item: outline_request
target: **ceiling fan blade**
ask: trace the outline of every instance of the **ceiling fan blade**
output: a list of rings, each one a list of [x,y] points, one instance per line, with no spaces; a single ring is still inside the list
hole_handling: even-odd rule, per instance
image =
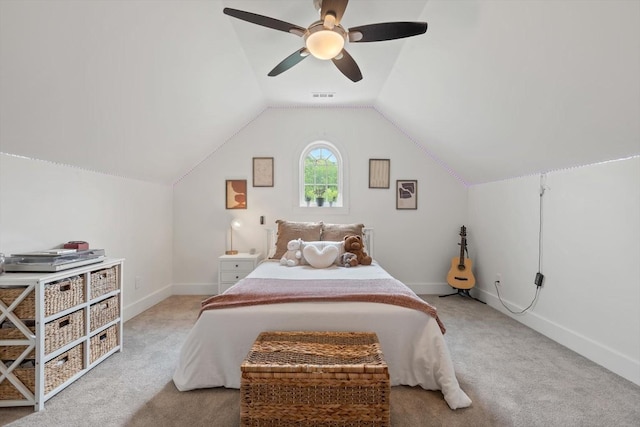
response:
[[[306,47],[303,47],[286,58],[282,61],[268,73],[268,76],[276,76],[289,69],[300,62],[308,56],[309,56],[309,52],[307,51]]]
[[[321,10],[320,15],[323,22],[327,14],[329,13],[335,16],[335,23],[337,26],[340,22],[348,4],[348,0],[322,0]]]
[[[341,58],[339,59],[333,58],[332,61],[341,72],[348,78],[354,82],[358,82],[362,79],[362,75],[360,70],[357,64],[347,51],[343,49],[340,55],[337,56]]]
[[[230,8],[224,8],[223,13],[236,18],[242,20],[269,28],[270,28],[290,33],[301,36],[306,32],[306,28],[301,27],[297,25],[276,19],[253,13]]]
[[[423,34],[427,31],[427,22],[389,22],[387,23],[381,23],[365,25],[357,27],[349,28],[349,42],[370,42],[383,41],[403,38]]]

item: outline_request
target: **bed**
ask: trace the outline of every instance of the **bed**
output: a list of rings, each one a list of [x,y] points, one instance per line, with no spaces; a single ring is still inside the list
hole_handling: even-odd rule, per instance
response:
[[[418,297],[407,287],[395,279],[374,260],[372,265],[347,268],[335,264],[320,269],[304,264],[291,267],[280,264],[277,250],[272,259],[265,260],[250,274],[219,296],[209,298],[183,345],[173,380],[179,391],[216,387],[240,388],[241,373],[240,366],[261,331],[360,331],[377,333],[388,366],[391,385],[419,386],[428,390],[440,390],[450,408],[455,409],[469,406],[472,402],[459,386],[439,319],[428,313],[429,308],[411,306]],[[341,296],[323,299],[314,293],[305,295],[303,289],[327,286],[333,290],[345,288],[354,289],[370,285],[379,290],[392,284],[399,289],[411,304],[382,302],[370,296],[345,298]],[[262,288],[280,296],[274,300],[266,302],[256,295]],[[361,229],[368,249],[372,251],[372,235]],[[297,286],[303,294],[291,298],[284,294]],[[291,237],[279,229],[278,241]],[[335,235],[326,235],[335,239]]]

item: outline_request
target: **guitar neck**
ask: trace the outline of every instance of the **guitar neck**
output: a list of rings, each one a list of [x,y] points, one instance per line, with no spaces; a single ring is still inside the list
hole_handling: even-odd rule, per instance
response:
[[[461,237],[460,249],[459,264],[460,266],[464,266],[465,263],[464,262],[465,253],[466,241],[465,237]]]

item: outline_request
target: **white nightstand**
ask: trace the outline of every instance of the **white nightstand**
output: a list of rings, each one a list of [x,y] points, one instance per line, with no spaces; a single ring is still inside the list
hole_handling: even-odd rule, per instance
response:
[[[235,255],[223,255],[219,257],[218,281],[219,285],[218,293],[221,294],[236,283],[241,279],[247,276],[250,272],[254,270],[260,260],[261,254],[239,253]]]

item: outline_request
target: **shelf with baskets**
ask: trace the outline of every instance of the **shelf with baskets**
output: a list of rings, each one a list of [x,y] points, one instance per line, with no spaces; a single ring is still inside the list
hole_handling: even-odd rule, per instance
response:
[[[45,402],[115,352],[122,350],[123,259],[106,259],[99,263],[53,273],[8,273],[0,276],[0,407],[13,406],[34,406],[34,410],[43,410]]]

